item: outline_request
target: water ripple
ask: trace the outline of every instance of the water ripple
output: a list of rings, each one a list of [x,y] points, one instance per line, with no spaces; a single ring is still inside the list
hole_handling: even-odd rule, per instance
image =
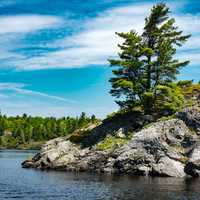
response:
[[[0,151],[0,200],[8,199],[9,200],[15,199],[26,200],[139,200],[200,200],[200,179],[185,179],[163,178],[133,177],[129,176],[110,176],[81,173],[77,174],[62,172],[44,172],[33,170],[22,169],[19,163],[36,152],[24,151]]]

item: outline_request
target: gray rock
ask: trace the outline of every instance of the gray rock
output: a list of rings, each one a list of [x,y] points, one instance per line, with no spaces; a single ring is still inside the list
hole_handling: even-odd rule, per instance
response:
[[[198,127],[198,114],[194,114],[190,111],[186,110],[182,112],[187,114],[181,114],[181,111],[177,116],[183,120],[177,119],[172,119],[153,123],[150,127],[144,128],[136,133],[129,142],[114,150],[104,151],[99,151],[94,148],[82,148],[72,143],[64,138],[59,138],[51,140],[44,145],[39,153],[33,159],[23,162],[22,166],[27,168],[30,167],[42,169],[51,169],[73,171],[87,171],[113,173],[123,173],[147,176],[158,176],[183,177],[188,175],[193,176],[200,176],[200,145],[198,145],[198,136],[191,133],[190,129],[185,124],[195,127]]]
[[[173,119],[164,122],[160,122],[156,123],[150,127],[143,130],[135,134],[135,136],[126,144],[117,150],[114,154],[118,155],[115,161],[114,165],[115,171],[133,173],[131,174],[150,175],[169,176],[178,177],[182,177],[186,175],[184,171],[184,166],[181,162],[182,154],[180,151],[181,147],[171,145],[179,144],[183,141],[185,136],[189,134],[189,130],[181,120]]]
[[[124,128],[121,128],[117,131],[116,131],[115,135],[120,138],[125,138],[126,137]]]
[[[48,168],[55,169],[63,169],[67,166],[74,162],[77,158],[79,156],[83,156],[87,151],[87,149],[81,150],[78,146],[74,144],[69,141],[67,141],[63,138],[57,138],[47,142],[42,148],[40,153],[33,157],[32,162],[30,160],[22,164],[23,167],[32,167],[42,169],[50,169]]]
[[[154,164],[152,167],[152,172],[150,172],[154,175],[162,176],[179,177],[184,177],[186,175],[184,169],[184,164],[175,160],[171,159],[168,157],[162,157],[164,158],[159,159],[158,163]]]
[[[200,135],[200,107],[196,106],[192,107],[186,108],[181,111],[177,113],[176,114],[177,117],[185,122],[186,125],[196,131],[197,134]]]
[[[189,160],[186,166],[185,165],[185,169],[186,173],[192,176],[200,176],[200,143],[197,143],[191,151],[189,155]]]

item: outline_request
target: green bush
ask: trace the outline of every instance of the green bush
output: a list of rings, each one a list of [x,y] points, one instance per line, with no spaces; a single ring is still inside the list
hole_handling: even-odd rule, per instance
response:
[[[89,130],[85,130],[81,131],[82,130],[78,131],[77,131],[68,137],[69,140],[74,143],[80,143],[86,138],[90,135],[91,131]]]
[[[114,136],[108,135],[106,138],[96,145],[97,150],[103,151],[111,149],[114,149],[121,146],[127,142],[129,141],[127,140],[131,139],[127,137],[125,138],[120,138],[116,136]]]
[[[158,85],[153,92],[148,92],[144,93],[143,98],[143,100],[144,110],[149,113],[149,112],[155,114],[153,115],[164,116],[170,115],[172,114],[179,110],[183,106],[184,102],[184,97],[180,88],[174,83],[169,83],[166,85]]]
[[[182,87],[182,91],[185,97],[187,98],[188,96],[188,98],[196,94],[199,94],[200,92],[200,84],[193,84],[188,86],[183,88]]]
[[[184,103],[184,97],[182,93],[180,88],[174,83],[171,83],[165,86],[159,85],[158,85],[156,89],[156,95],[155,106],[156,112],[160,115],[164,115],[164,116],[173,114],[174,113],[180,109],[181,109]]]
[[[179,81],[177,84],[179,87],[183,88],[191,86],[193,81],[191,80],[181,80],[183,81]]]
[[[8,148],[12,149],[10,148],[16,148],[16,147],[18,144],[18,142],[14,137],[10,136],[0,136],[0,147],[4,147],[10,149]]]

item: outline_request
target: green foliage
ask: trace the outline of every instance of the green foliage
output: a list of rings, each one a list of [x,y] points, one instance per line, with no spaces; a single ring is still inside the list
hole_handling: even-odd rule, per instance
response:
[[[148,105],[149,105],[149,101],[154,103],[151,108],[150,112],[152,113],[156,113],[159,116],[165,116],[170,115],[181,109],[184,103],[184,97],[180,88],[174,83],[169,83],[165,85],[157,85],[154,91],[155,91],[155,93],[151,92],[148,92],[144,93],[144,101],[143,103],[144,107]]]
[[[180,80],[182,81],[178,81],[177,85],[181,88],[186,88],[192,86],[193,81],[191,80]]]
[[[182,87],[182,91],[185,97],[187,98],[188,97],[193,97],[191,96],[198,94],[196,95],[200,94],[200,84],[192,84],[185,87]]]
[[[68,139],[72,142],[75,143],[80,143],[86,138],[90,135],[91,131],[90,133],[90,130],[79,130],[75,131],[72,135],[70,135]]]
[[[126,109],[122,109],[120,110],[119,110],[115,112],[111,113],[108,115],[107,114],[106,120],[108,120],[112,119],[117,116],[122,116],[128,112],[130,112],[130,111]]]
[[[127,142],[129,141],[127,140],[131,139],[127,137],[125,138],[120,138],[116,136],[108,135],[106,138],[96,145],[97,150],[103,151],[117,148],[121,146]]]
[[[176,48],[180,46],[186,42],[190,35],[183,35],[181,30],[180,32],[177,26],[175,26],[175,20],[168,16],[170,12],[165,4],[159,3],[152,8],[150,16],[146,18],[145,23],[144,31],[140,36],[136,31],[131,31],[127,33],[118,33],[116,34],[125,41],[119,46],[121,50],[119,54],[119,59],[115,60],[109,60],[111,66],[116,67],[113,71],[114,77],[110,79],[112,85],[111,94],[119,100],[115,101],[123,108],[131,109],[135,107],[143,107],[144,113],[151,114],[157,110],[160,112],[169,109],[169,113],[175,111],[175,106],[180,107],[182,101],[181,96],[177,90],[168,85],[171,82],[175,80],[180,68],[185,66],[189,63],[188,61],[180,62],[174,58],[176,53]],[[163,102],[163,101],[167,101],[163,106],[158,102]],[[177,101],[173,105],[173,100]],[[177,97],[173,97],[173,95],[178,95]],[[158,109],[154,107],[158,105]],[[164,95],[170,95],[165,97]]]
[[[9,149],[16,148],[17,144],[18,144],[16,139],[11,136],[0,136],[0,147],[7,148],[11,148]]]
[[[64,117],[59,119],[52,117],[43,118],[41,117],[33,117],[25,115],[21,116],[12,117],[8,117],[4,115],[0,115],[0,148],[20,148],[18,147],[27,148],[37,148],[41,146],[41,144],[48,140],[61,136],[67,136],[74,132],[75,130],[80,129],[92,123],[96,123],[99,121],[94,115],[90,117],[86,116],[83,112],[80,117],[72,118],[74,117]]]
[[[160,117],[158,121],[166,121],[171,119],[175,119],[177,117],[175,115],[172,115],[168,116],[162,116],[161,119]]]
[[[181,89],[185,99],[186,104],[185,102],[186,107],[187,106],[191,106],[199,104],[200,87],[200,84],[184,84],[186,85],[181,85]]]
[[[155,110],[154,111],[154,112],[159,114],[159,116],[163,116],[170,115],[181,109],[184,104],[184,97],[181,90],[176,84],[172,83],[165,85],[158,85],[156,88],[156,93],[154,103],[155,105],[153,106]]]

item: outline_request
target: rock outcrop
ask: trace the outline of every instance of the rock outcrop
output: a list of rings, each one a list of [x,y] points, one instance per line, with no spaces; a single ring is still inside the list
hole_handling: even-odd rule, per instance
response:
[[[186,150],[183,146],[185,138],[190,136],[190,131],[182,121],[177,119],[172,119],[170,120],[156,123],[150,127],[142,130],[134,135],[133,139],[132,139],[126,144],[120,148],[115,152],[117,156],[115,160],[114,167],[121,172],[126,172],[130,173],[143,175],[147,175],[168,176],[181,177],[185,176],[184,168],[184,164],[182,161],[185,157]]]
[[[185,122],[186,125],[195,131],[196,131],[197,134],[200,135],[200,107],[196,106],[188,108],[186,108],[182,110],[183,111],[177,113],[176,116]]]
[[[185,169],[186,173],[194,177],[199,177],[200,175],[200,145],[198,142],[191,151],[189,155],[189,159],[187,165],[186,163]]]
[[[105,151],[99,151],[94,147],[96,146],[83,148],[80,146],[69,141],[64,138],[60,138],[54,139],[46,143],[38,154],[31,159],[23,162],[22,166],[27,168],[50,169],[72,171],[88,171],[97,172],[118,173],[122,173],[138,175],[161,176],[179,177],[192,176],[200,176],[200,146],[198,142],[199,124],[199,109],[190,108],[176,114],[177,118],[156,122],[141,130],[135,133],[127,143],[118,148]]]

